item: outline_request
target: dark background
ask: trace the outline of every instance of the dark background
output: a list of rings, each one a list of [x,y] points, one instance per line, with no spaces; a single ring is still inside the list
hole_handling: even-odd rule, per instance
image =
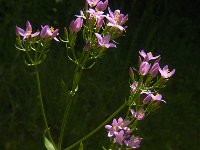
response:
[[[94,129],[122,104],[129,94],[129,84],[128,67],[137,64],[138,51],[142,49],[158,54],[162,56],[162,65],[168,64],[171,69],[176,68],[176,73],[169,82],[167,87],[162,92],[164,98],[167,102],[154,114],[148,117],[140,123],[140,130],[139,135],[144,138],[141,145],[141,150],[196,150],[200,149],[200,134],[199,130],[200,120],[200,106],[199,102],[200,84],[199,54],[200,40],[199,36],[200,32],[200,0],[110,0],[109,4],[112,9],[121,9],[122,13],[129,14],[128,28],[125,36],[119,39],[119,44],[117,49],[109,49],[104,57],[100,59],[93,69],[85,71],[79,87],[78,95],[74,101],[64,142],[66,147]],[[26,20],[30,20],[35,32],[40,25],[48,24],[60,29],[60,36],[63,37],[63,26],[67,27],[74,17],[84,5],[84,1],[73,0],[0,0],[0,150],[44,150],[43,141],[43,135],[44,127],[37,98],[37,92],[34,71],[24,65],[21,53],[15,49],[15,25],[25,28]],[[46,61],[40,68],[41,81],[43,93],[44,102],[50,127],[54,137],[58,138],[58,134],[66,100],[60,85],[61,78],[67,83],[71,82],[70,78],[74,67],[67,59],[66,52],[63,44],[54,43]],[[90,150],[101,149],[101,145],[108,145],[107,132],[103,129],[84,143],[85,149]]]

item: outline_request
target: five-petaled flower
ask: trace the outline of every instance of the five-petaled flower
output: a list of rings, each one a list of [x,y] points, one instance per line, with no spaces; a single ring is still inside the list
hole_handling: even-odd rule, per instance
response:
[[[118,133],[119,127],[118,123],[116,119],[113,119],[112,125],[106,125],[105,127],[108,131],[108,137],[110,137],[114,136],[114,135],[117,131]]]
[[[144,50],[140,50],[142,51],[139,51],[139,53],[144,59],[144,61],[147,61],[159,58],[161,56],[159,55],[154,57],[151,52],[145,53]]]
[[[140,146],[140,145],[142,138],[138,137],[133,135],[130,139],[131,140],[126,141],[128,140],[124,141],[125,145],[130,147],[134,149],[141,147]]]
[[[52,26],[51,28],[47,25],[46,25],[43,27],[42,28],[40,35],[41,38],[48,38],[53,39],[57,41],[59,41],[56,37],[59,33],[58,34],[58,29],[54,30]]]
[[[151,95],[152,101],[154,101],[158,102],[162,101],[166,103],[166,101],[162,99],[162,95],[158,93],[156,95],[152,94]]]
[[[106,48],[115,47],[116,49],[116,45],[113,43],[109,43],[110,39],[110,35],[109,34],[104,37],[103,38],[100,34],[96,33],[95,34],[98,40],[98,43],[101,47]]]
[[[172,76],[175,72],[175,69],[174,69],[170,72],[168,68],[168,65],[166,65],[163,69],[159,68],[159,71],[162,77],[164,78],[168,78]]]
[[[121,26],[128,20],[128,13],[125,17],[123,13],[122,15],[120,12],[120,10],[116,10],[115,9],[114,14],[108,6],[108,9],[109,13],[106,17],[109,22],[107,25],[108,26],[112,26],[117,28],[122,31],[126,29],[125,28]]]
[[[137,112],[132,109],[131,108],[131,113],[134,117],[135,118],[138,120],[140,120],[144,119],[145,115],[145,113],[144,109],[142,109]]]
[[[26,30],[23,29],[17,26],[16,27],[16,33],[17,35],[21,35],[23,38],[23,40],[27,39],[32,38],[40,34],[40,32],[38,31],[32,34],[32,27],[29,21],[27,21],[26,24]]]

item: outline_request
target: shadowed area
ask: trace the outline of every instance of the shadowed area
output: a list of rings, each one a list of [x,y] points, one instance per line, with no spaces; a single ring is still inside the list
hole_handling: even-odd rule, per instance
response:
[[[129,20],[126,24],[128,27],[125,36],[117,40],[118,44],[116,49],[108,49],[106,53],[96,64],[91,70],[86,70],[83,75],[76,98],[73,103],[63,142],[64,148],[78,140],[98,126],[102,122],[120,106],[129,95],[129,79],[128,70],[129,66],[137,66],[138,51],[142,49],[158,54],[162,56],[161,64],[164,65],[168,64],[170,69],[176,68],[176,73],[169,82],[167,87],[162,91],[164,100],[166,100],[167,104],[162,104],[160,109],[155,113],[141,121],[139,125],[140,129],[138,133],[143,139],[140,150],[195,150],[200,149],[199,143],[200,135],[199,127],[200,123],[200,113],[199,95],[200,87],[199,50],[200,44],[199,40],[200,26],[200,1],[163,0],[110,0],[109,5],[112,9],[120,9],[124,14],[129,13]],[[44,126],[37,97],[36,83],[33,69],[24,65],[22,53],[15,48],[15,25],[25,28],[26,19],[30,21],[35,32],[39,26],[47,24],[60,29],[60,36],[63,37],[63,27],[68,27],[75,14],[78,14],[84,5],[84,1],[72,0],[36,0],[32,1],[20,0],[14,1],[0,0],[0,71],[0,149],[5,150],[28,150],[45,149],[43,142],[43,138]],[[65,45],[54,41],[45,63],[39,66],[44,103],[51,132],[54,138],[58,139],[61,121],[66,103],[66,98],[61,87],[62,78],[67,84],[70,87],[74,66],[67,58]],[[101,145],[108,146],[107,131],[104,128],[88,140],[84,142],[84,149],[91,150],[102,149]],[[124,116],[122,112],[119,116]]]

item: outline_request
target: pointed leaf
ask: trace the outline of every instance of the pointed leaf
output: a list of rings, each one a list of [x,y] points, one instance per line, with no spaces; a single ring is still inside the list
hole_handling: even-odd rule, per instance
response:
[[[81,142],[78,150],[83,150],[83,143]]]
[[[52,143],[47,139],[45,135],[44,136],[44,142],[45,146],[47,149],[48,150],[55,150],[55,149]]]
[[[61,86],[66,96],[68,97],[69,95],[70,94],[68,89],[63,79],[61,79]]]

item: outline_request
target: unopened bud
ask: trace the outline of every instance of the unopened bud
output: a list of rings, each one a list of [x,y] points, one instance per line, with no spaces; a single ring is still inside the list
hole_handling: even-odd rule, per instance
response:
[[[85,45],[83,49],[84,51],[88,51],[90,47],[90,42],[91,41],[87,40]]]
[[[129,67],[129,74],[132,82],[134,82],[134,72],[132,67]]]

